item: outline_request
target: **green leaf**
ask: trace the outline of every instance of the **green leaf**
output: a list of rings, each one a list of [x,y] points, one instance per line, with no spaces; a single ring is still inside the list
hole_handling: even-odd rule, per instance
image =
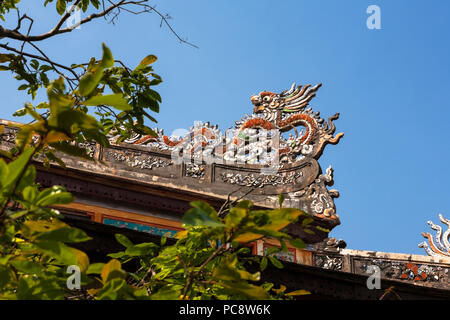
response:
[[[248,210],[244,208],[241,208],[236,206],[236,207],[231,208],[228,215],[224,219],[227,226],[233,227],[239,225],[240,222],[247,216],[248,212]]]
[[[154,137],[158,137],[158,134],[156,133],[150,128],[144,125],[134,124],[133,127],[132,127],[135,132],[138,133],[146,135],[150,135]]]
[[[31,157],[35,149],[31,147],[27,147],[17,159],[8,164],[8,175],[2,184],[3,188],[6,192],[10,192],[12,188],[17,182],[17,181],[30,160]]]
[[[283,264],[276,258],[272,256],[269,256],[268,258],[272,264],[273,265],[278,268],[281,269],[283,268]]]
[[[127,256],[124,251],[120,251],[122,252],[112,253],[111,253],[106,256],[117,259],[125,257],[127,257]]]
[[[66,166],[64,162],[58,157],[52,152],[54,151],[47,151],[46,153],[45,151],[45,156],[46,156],[48,160],[52,161],[58,164],[63,168],[66,168]]]
[[[159,248],[156,244],[152,243],[143,243],[129,247],[125,250],[125,254],[126,254],[133,257],[134,256],[142,256],[153,255],[158,248]]]
[[[35,110],[31,104],[27,104],[26,103],[25,108],[28,114],[32,116],[35,120],[40,121],[44,120],[42,116],[38,113]],[[39,125],[38,127],[40,127]]]
[[[162,102],[162,99],[160,95],[157,91],[151,89],[147,89],[146,92],[149,95],[154,99],[159,102]]]
[[[153,55],[149,55],[145,57],[136,68],[135,70],[138,70],[143,68],[157,61],[157,57]]]
[[[34,203],[34,201],[39,192],[36,186],[28,185],[30,186],[26,186],[23,191],[23,197],[25,201],[32,203]]]
[[[285,238],[289,237],[287,234],[269,229],[265,227],[263,228],[248,227],[240,228],[240,232],[237,232],[234,236],[234,241],[245,242],[247,242],[258,239],[264,236],[276,238]]]
[[[118,278],[123,278],[125,275],[122,269],[121,264],[118,260],[114,259],[111,259],[110,261],[103,266],[101,273],[101,277],[104,283],[110,281],[115,278],[120,277]]]
[[[71,109],[66,109],[52,114],[48,121],[48,125],[58,130],[57,131],[65,133],[69,136],[71,136],[72,132],[81,130],[85,135],[101,134],[101,132],[103,129],[101,125],[96,118],[83,112],[83,111]],[[100,143],[97,139],[98,138],[96,135],[95,140]],[[89,139],[86,137],[87,141]]]
[[[293,240],[289,240],[289,243],[295,247],[299,249],[303,249],[307,246],[306,245],[303,240],[299,239],[291,239]]]
[[[248,242],[259,239],[263,237],[263,234],[261,233],[257,233],[241,231],[241,233],[237,234],[234,235],[233,240],[233,241],[242,242]]]
[[[100,1],[98,0],[92,0],[90,1],[93,6],[97,9],[98,9],[100,5]]]
[[[286,295],[290,296],[307,295],[311,294],[311,292],[304,290],[295,290],[297,291],[293,291],[286,294]]]
[[[56,7],[56,9],[59,15],[63,15],[65,13],[66,9],[66,1],[64,0],[57,0]]]
[[[17,117],[21,117],[26,115],[27,113],[27,112],[26,108],[21,108],[23,109],[16,110],[13,114],[13,116]]]
[[[39,62],[37,60],[33,59],[30,61],[30,65],[33,69],[38,70],[39,66]]]
[[[282,238],[278,238],[279,241],[281,246],[281,251],[283,252],[287,252],[288,250],[287,246],[285,242]]]
[[[101,63],[101,66],[104,68],[109,68],[113,66],[114,64],[114,59],[112,53],[108,47],[103,43],[102,42],[103,55]]]
[[[106,285],[102,288],[98,294],[98,299],[103,300],[116,300],[118,299],[119,291],[126,286],[126,284],[125,280],[121,279],[113,279],[110,281],[108,281]]]
[[[260,300],[266,300],[270,298],[267,292],[262,287],[250,284],[246,282],[240,281],[242,282],[221,282],[220,285],[234,292],[247,296],[248,298]]]
[[[237,260],[236,256],[230,256],[232,257],[227,257],[221,260],[220,264],[217,265],[214,269],[212,276],[217,279],[229,281],[238,281],[242,280],[259,281],[260,279],[260,274],[261,273],[257,272],[253,274],[248,272],[248,271],[236,268],[237,264]]]
[[[260,266],[261,271],[264,271],[267,267],[268,263],[268,259],[265,257],[264,257],[261,259]]]
[[[4,157],[4,158],[12,160],[13,158],[13,156],[11,152],[3,150],[0,149],[0,157]],[[1,175],[1,171],[0,173]]]
[[[0,63],[2,63],[6,62],[11,61],[14,56],[15,55],[7,54],[0,54]]]
[[[5,266],[1,265],[0,266],[0,289],[2,288],[10,282],[11,278],[11,272],[9,268]]]
[[[80,79],[79,84],[79,93],[83,96],[88,96],[97,86],[102,76],[102,71],[97,71],[94,73],[89,73]]]
[[[268,247],[266,252],[265,255],[268,256],[273,255],[271,254],[279,253],[281,249],[277,247],[273,246],[269,247]]]
[[[115,237],[117,241],[125,247],[128,248],[134,246],[134,245],[125,235],[119,234],[115,234]]]
[[[43,72],[47,72],[53,70],[53,67],[52,67],[48,65],[41,65],[39,68],[39,70]]]
[[[62,142],[55,143],[51,143],[50,145],[59,151],[69,155],[82,158],[88,160],[93,160],[93,158],[87,153],[86,149],[82,148],[79,147],[71,144],[66,141],[60,141]],[[51,157],[50,155],[49,159],[52,160]]]
[[[38,241],[34,243],[37,248],[44,253],[62,263],[66,265],[76,265],[78,261],[76,253],[69,247],[64,244],[60,242],[50,241]]]
[[[249,200],[243,200],[239,202],[235,207],[239,208],[250,209],[253,207],[253,202]]]
[[[32,140],[33,132],[33,126],[31,125],[22,125],[19,131],[16,136],[15,142],[17,147],[22,151],[25,146],[29,145]]]
[[[126,99],[124,99],[122,94],[118,93],[119,94],[102,95],[93,97],[82,103],[88,106],[92,106],[105,105],[112,106],[119,110],[124,111],[129,111],[133,109],[131,105],[129,105]]]
[[[103,263],[92,263],[94,264],[90,264],[86,272],[88,274],[101,274],[101,272],[105,264]]]
[[[114,60],[111,52],[109,48],[104,44],[102,44],[103,54],[102,60],[97,67],[94,72],[87,73],[84,77],[80,79],[79,86],[79,92],[82,96],[86,96],[90,94],[97,86],[101,79],[103,75],[103,69],[111,67],[114,65]]]
[[[179,300],[182,293],[180,288],[174,288],[174,286],[163,286],[163,287],[159,289],[156,293],[154,293],[150,296],[151,300]]]
[[[76,263],[80,268],[82,272],[86,272],[89,266],[89,258],[86,253],[85,253],[82,251],[75,248],[70,248],[75,255],[76,257],[77,263]]]
[[[39,195],[36,200],[36,205],[42,207],[50,205],[59,204],[66,204],[72,202],[73,200],[71,193],[65,191],[65,189],[59,186],[53,186],[50,188],[44,189]]]
[[[51,110],[54,115],[73,106],[74,100],[69,96],[65,94],[64,78],[61,77],[51,82],[51,83],[47,88],[47,94],[49,101]]]
[[[71,227],[64,227],[56,229],[43,233],[36,237],[36,240],[57,241],[68,243],[84,242],[92,239],[83,231],[79,229]]]
[[[2,189],[5,184],[7,179],[7,178],[9,174],[9,168],[5,161],[1,158],[0,159],[0,186]]]
[[[216,267],[213,272],[212,277],[216,279],[227,281],[237,281],[241,280],[241,277],[236,268],[232,267],[226,265],[226,262],[223,262]]]
[[[148,94],[145,94],[148,92],[145,92],[138,95],[138,97],[139,105],[144,108],[149,108],[153,111],[157,113],[159,112],[159,105],[157,101],[153,99],[153,97]]]
[[[109,147],[109,141],[105,134],[97,129],[83,129],[83,133],[87,141],[95,141],[104,147]]]
[[[217,219],[218,217],[218,215],[215,209],[210,205],[206,202],[202,201],[193,201],[189,204],[194,208],[196,208],[200,210],[212,218]]]
[[[81,5],[81,9],[82,7],[83,12],[87,12],[86,11],[89,5],[90,1],[88,0],[82,0]]]
[[[16,260],[10,262],[13,267],[17,269],[17,270],[26,274],[35,274],[39,275],[43,270],[43,266],[41,264],[33,262],[26,260]]]
[[[218,227],[222,227],[225,225],[224,224],[210,217],[206,212],[201,209],[197,208],[192,208],[183,216],[182,221],[183,225],[188,226],[203,226]]]
[[[48,231],[64,227],[68,225],[57,219],[46,220],[42,219],[43,220],[28,220],[23,223],[21,227],[21,232],[24,237],[32,240],[35,236]]]
[[[33,185],[36,177],[36,170],[34,166],[33,165],[29,165],[26,170],[24,174],[20,180],[16,188],[15,192],[18,193],[22,192],[27,186]]]
[[[288,225],[294,222],[298,216],[305,214],[303,211],[297,209],[291,208],[282,208],[280,209],[269,210],[261,211],[253,211],[252,213],[256,219],[260,218],[264,225],[264,229],[268,229],[278,231],[282,229]],[[265,221],[266,217],[269,217],[269,222]]]

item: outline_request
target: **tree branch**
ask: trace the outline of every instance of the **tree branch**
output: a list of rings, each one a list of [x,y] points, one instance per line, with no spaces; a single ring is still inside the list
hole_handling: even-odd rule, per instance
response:
[[[121,9],[133,14],[137,14],[154,12],[161,17],[161,27],[163,23],[167,25],[170,30],[177,38],[181,42],[197,48],[197,46],[180,37],[169,23],[167,20],[171,17],[163,14],[154,8],[157,6],[151,6],[147,4],[148,0],[134,1],[120,0],[119,2],[115,3],[109,0],[111,4],[108,8],[105,8],[104,1],[102,1],[102,12],[94,13],[85,18],[80,21],[79,25],[87,23],[95,19],[106,16],[116,9],[119,10],[117,14],[112,18],[112,22],[116,18]],[[72,31],[74,29],[69,27],[65,28],[61,28],[70,16],[72,12],[79,4],[82,0],[77,0],[72,6],[70,10],[64,14],[53,29],[46,33],[39,35],[30,36],[29,32],[25,35],[19,31],[23,19],[29,19],[33,24],[33,20],[29,17],[25,15],[18,17],[18,26],[14,29],[7,29],[0,26],[0,39],[5,38],[27,42],[33,42],[45,40],[56,35],[67,33]],[[134,11],[125,7],[128,5],[135,5],[144,9],[141,11]]]
[[[68,28],[61,29],[62,24],[65,22],[70,15],[70,11],[64,15],[55,27],[50,31],[44,34],[39,35],[35,36],[31,36],[25,35],[15,30],[5,29],[0,26],[0,39],[6,37],[11,39],[25,41],[29,42],[34,41],[41,41],[49,38],[56,35],[65,33],[70,32],[74,29]],[[113,10],[124,4],[127,0],[122,0],[117,3],[111,6],[105,10],[99,13],[95,13],[80,21],[80,25],[88,22],[94,19],[105,16]],[[80,0],[76,1],[79,2]]]
[[[52,61],[45,56],[45,57],[40,56],[24,52],[22,52],[14,48],[9,46],[6,44],[0,44],[0,48],[2,48],[9,51],[14,52],[20,55],[28,57],[47,62],[48,63],[71,72],[76,78],[77,79],[79,79],[79,77],[73,69],[69,67],[60,64]]]

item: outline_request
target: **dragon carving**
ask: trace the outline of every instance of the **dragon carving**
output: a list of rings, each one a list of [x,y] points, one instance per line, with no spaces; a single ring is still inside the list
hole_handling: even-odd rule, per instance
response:
[[[318,113],[307,107],[322,84],[298,86],[294,83],[289,90],[285,90],[279,94],[272,92],[263,91],[257,95],[253,95],[250,100],[254,107],[251,115],[246,115],[239,121],[235,122],[235,133],[233,138],[225,137],[221,134],[216,126],[212,126],[208,123],[192,128],[189,134],[183,138],[166,136],[162,130],[157,130],[158,137],[135,135],[124,142],[142,145],[147,145],[170,150],[182,147],[190,146],[191,150],[209,153],[219,153],[224,155],[225,160],[235,160],[240,157],[244,163],[262,163],[254,160],[262,158],[260,150],[264,147],[269,150],[275,146],[269,145],[262,146],[261,142],[249,143],[252,134],[261,129],[268,130],[276,130],[280,133],[293,131],[287,139],[280,135],[278,149],[280,161],[286,163],[295,162],[298,157],[307,156],[318,159],[321,155],[326,144],[337,144],[344,133],[333,136],[336,129],[333,121],[339,118],[338,112],[326,121]],[[221,149],[217,152],[217,146],[221,145]],[[298,131],[298,127],[304,128]]]
[[[251,101],[254,106],[253,115],[247,119],[243,119],[235,124],[241,132],[247,129],[255,129],[278,130],[282,133],[294,130],[295,136],[291,134],[289,138],[281,143],[279,152],[281,160],[292,162],[300,155],[308,155],[315,158],[319,158],[326,143],[337,144],[344,133],[339,133],[336,137],[332,137],[336,129],[332,121],[338,119],[339,115],[338,113],[328,119],[328,123],[325,123],[318,112],[313,112],[311,108],[307,108],[310,102],[316,95],[316,93],[323,84],[298,86],[294,83],[289,90],[285,90],[279,94],[265,91],[251,97]],[[238,143],[245,135],[239,134],[234,143]],[[300,126],[305,128],[299,132],[296,128]]]

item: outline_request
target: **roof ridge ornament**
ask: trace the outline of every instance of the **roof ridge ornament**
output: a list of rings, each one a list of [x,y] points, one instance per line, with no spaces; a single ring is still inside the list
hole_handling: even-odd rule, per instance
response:
[[[307,108],[310,102],[315,96],[322,84],[304,86],[293,84],[289,90],[285,90],[279,94],[273,92],[263,91],[257,95],[253,95],[250,99],[254,107],[251,115],[246,114],[240,121],[236,121],[234,131],[225,135],[220,132],[217,125],[211,126],[209,122],[204,124],[199,123],[190,128],[189,132],[184,138],[164,135],[163,130],[155,129],[157,136],[134,134],[124,142],[133,144],[149,146],[165,150],[180,150],[189,147],[197,152],[221,153],[226,161],[236,160],[241,163],[258,164],[272,163],[269,158],[274,156],[272,152],[263,154],[250,151],[261,149],[261,141],[254,141],[259,130],[274,131],[279,133],[279,143],[277,149],[280,163],[293,163],[306,156],[315,159],[319,159],[323,152],[324,148],[327,144],[337,144],[345,133],[340,133],[334,136],[336,128],[333,122],[339,118],[338,112],[326,120],[320,117],[320,112],[314,112],[312,108]],[[289,138],[284,138],[280,133],[291,132]],[[273,145],[268,144],[264,146],[270,150],[277,148]],[[111,142],[115,142],[115,137],[111,137]],[[303,127],[299,132],[298,127]]]
[[[319,240],[328,235],[328,231],[341,223],[333,200],[340,196],[337,190],[327,188],[333,186],[333,170],[331,166],[323,171],[318,162],[326,145],[338,143],[344,134],[340,133],[335,135],[336,128],[334,123],[339,117],[339,112],[326,119],[322,118],[319,112],[308,106],[323,84],[309,85],[298,85],[294,83],[290,88],[279,93],[264,91],[249,97],[254,109],[251,115],[246,114],[223,134],[217,126],[209,123],[196,122],[189,130],[176,130],[187,132],[184,137],[172,135],[167,137],[162,130],[156,129],[157,136],[133,134],[121,147],[131,149],[130,145],[138,146],[139,151],[149,148],[148,152],[164,154],[165,159],[171,158],[173,166],[161,174],[167,175],[171,169],[173,178],[177,176],[176,169],[180,168],[181,174],[176,183],[194,183],[191,179],[197,179],[196,188],[222,195],[231,191],[236,192],[235,196],[245,196],[256,203],[274,208],[279,206],[278,195],[282,194],[286,197],[283,206],[300,209],[314,217],[316,229],[313,235],[308,234],[301,222],[288,226],[288,233],[307,239],[311,243]],[[124,157],[133,167],[142,162],[134,150]],[[158,175],[158,169],[155,165],[152,174]],[[115,144],[115,136],[110,141]]]
[[[439,214],[439,218],[441,222],[447,226],[447,229],[444,233],[441,226],[435,224],[431,221],[426,222],[432,230],[437,231],[434,237],[429,233],[422,232],[422,236],[428,240],[428,241],[421,242],[418,246],[419,248],[423,248],[429,256],[441,256],[450,257],[450,243],[449,239],[450,235],[450,220],[446,219],[442,214]]]

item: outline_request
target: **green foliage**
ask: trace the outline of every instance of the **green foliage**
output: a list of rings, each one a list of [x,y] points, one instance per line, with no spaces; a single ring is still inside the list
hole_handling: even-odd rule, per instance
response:
[[[64,299],[67,295],[65,267],[69,265],[78,265],[82,270],[86,270],[89,265],[89,259],[85,253],[74,248],[69,247],[65,243],[86,241],[90,239],[83,231],[73,228],[62,222],[58,219],[59,213],[47,206],[67,203],[72,200],[72,196],[61,187],[56,186],[39,191],[39,186],[34,184],[34,180],[29,180],[26,186],[22,188],[18,187],[23,180],[29,179],[26,174],[19,175],[13,188],[10,184],[2,184],[2,207],[4,211],[0,233],[0,279],[0,299]],[[25,169],[16,169],[27,165],[25,159],[30,157],[29,151],[20,156],[13,162],[6,164],[0,159],[1,165],[6,172],[29,172]],[[5,201],[12,199],[22,208],[20,210],[5,206]],[[33,168],[30,164],[28,168]]]
[[[286,239],[301,248],[303,243],[280,231],[288,223],[294,221],[304,212],[292,209],[253,211],[251,201],[243,201],[231,208],[228,215],[221,219],[214,208],[204,202],[192,202],[192,209],[187,212],[183,219],[186,230],[177,234],[178,241],[175,245],[167,246],[150,243],[134,244],[122,234],[116,234],[117,241],[124,246],[124,251],[110,254],[111,260],[107,263],[90,264],[88,255],[66,244],[86,241],[90,239],[83,231],[69,226],[57,218],[58,212],[46,207],[71,201],[71,195],[62,188],[56,186],[42,190],[32,183],[13,196],[24,210],[7,210],[7,216],[1,238],[0,279],[0,299],[63,299],[71,296],[71,292],[66,286],[67,275],[65,271],[68,265],[80,266],[85,294],[94,299],[284,299],[301,292],[286,294],[282,291],[274,289],[272,284],[261,284],[261,272],[251,273],[245,268],[251,264],[259,265],[262,272],[269,262],[281,269],[283,264],[273,256],[282,249],[270,246],[263,258],[248,256],[249,249],[235,239],[252,239],[266,237],[265,233],[280,241]],[[132,260],[138,260],[141,267],[134,273],[125,272],[122,265]],[[15,163],[2,163],[2,170],[8,172]]]
[[[0,19],[4,21],[5,21],[4,15],[13,9],[17,9],[17,7],[16,5],[21,1],[19,0],[4,0],[0,1]]]
[[[128,137],[134,132],[142,134],[155,135],[154,131],[144,124],[144,118],[157,122],[148,112],[159,112],[160,95],[152,87],[162,82],[160,77],[154,73],[150,64],[156,61],[156,57],[152,55],[145,57],[134,71],[124,66],[114,66],[115,62],[112,54],[108,47],[103,44],[103,55],[100,61],[92,58],[88,64],[72,65],[73,70],[81,70],[84,74],[79,80],[78,89],[72,90],[72,83],[62,76],[52,82],[46,74],[54,71],[53,66],[41,65],[35,60],[28,61],[23,57],[11,54],[0,54],[0,63],[6,63],[1,70],[11,70],[17,79],[26,81],[19,86],[19,90],[26,90],[34,98],[40,88],[46,88],[48,101],[37,105],[27,104],[23,108],[18,110],[14,115],[19,117],[29,115],[34,119],[33,123],[21,127],[17,137],[16,144],[20,152],[28,145],[35,136],[40,136],[41,140],[36,152],[43,156],[45,166],[52,162],[65,166],[56,153],[60,152],[89,159],[85,151],[72,142],[94,141],[104,146],[109,144],[107,134],[116,134],[120,136],[118,142],[122,141]]]
[[[95,284],[87,296],[98,299],[107,299],[148,297],[141,288],[128,285],[125,281],[129,275],[121,268],[121,264],[116,258],[105,264],[90,264],[89,258],[85,253],[68,245],[90,239],[83,231],[69,226],[60,220],[60,214],[53,206],[70,203],[73,199],[72,195],[59,185],[44,189],[35,183],[36,171],[31,161],[38,156],[47,167],[51,161],[65,167],[60,157],[61,153],[90,160],[90,156],[78,144],[94,141],[104,146],[109,144],[107,137],[112,131],[126,136],[133,132],[154,133],[142,123],[144,115],[153,119],[144,109],[158,111],[161,99],[158,93],[150,88],[162,81],[148,65],[156,60],[153,55],[146,57],[135,72],[125,67],[114,67],[115,62],[110,50],[103,44],[103,57],[99,62],[93,58],[88,65],[73,66],[83,70],[84,75],[80,78],[78,88],[72,89],[71,82],[62,76],[52,81],[45,75],[56,70],[52,66],[42,65],[36,60],[27,61],[24,57],[10,54],[0,54],[1,70],[11,70],[17,79],[26,81],[18,89],[25,90],[34,98],[40,88],[46,89],[48,101],[36,105],[28,104],[16,112],[15,116],[30,116],[35,120],[19,127],[14,146],[10,151],[1,150],[0,164],[0,299],[64,299],[72,296],[73,292],[67,288],[67,266],[77,265],[82,273],[82,286]],[[159,247],[155,244],[147,243],[134,245],[119,237],[122,243],[128,246],[124,254],[118,254],[123,259],[153,256]],[[58,11],[70,1],[57,1]],[[137,96],[145,96],[151,103],[139,100]],[[0,133],[5,128],[0,125]],[[83,6],[88,2],[82,1]]]
[[[272,285],[268,284],[261,285],[260,272],[251,273],[246,270],[246,266],[257,263],[263,271],[267,266],[268,259],[276,267],[282,268],[282,263],[272,255],[283,249],[275,247],[269,249],[266,256],[260,258],[247,255],[249,251],[239,239],[244,239],[246,242],[265,237],[275,238],[281,241],[287,239],[299,247],[304,247],[303,242],[281,231],[285,226],[304,214],[301,210],[291,209],[253,211],[251,201],[243,201],[229,209],[229,214],[222,219],[214,208],[204,202],[196,201],[191,203],[192,208],[184,216],[182,221],[186,230],[175,235],[179,239],[175,245],[162,247],[150,243],[135,245],[123,235],[116,235],[117,240],[127,249],[109,256],[118,259],[124,263],[137,258],[141,267],[136,273],[131,273],[132,285],[139,287],[152,299],[259,299],[286,298],[290,296],[271,291]]]
[[[62,77],[54,81],[50,82],[51,73],[56,70],[54,66],[44,64],[40,66],[39,61],[33,59],[29,61],[22,56],[11,54],[0,54],[0,71],[12,71],[16,79],[25,82],[20,84],[18,90],[26,90],[34,99],[39,89],[43,88],[47,89],[48,101],[35,106],[28,104],[23,108],[16,111],[15,116],[31,115],[37,121],[30,126],[23,127],[19,135],[18,147],[22,147],[29,142],[33,131],[43,134],[47,133],[48,142],[47,146],[50,150],[48,161],[57,162],[54,151],[58,150],[64,152],[69,151],[67,145],[63,144],[52,145],[51,143],[74,140],[79,142],[89,140],[93,140],[103,145],[108,145],[106,135],[114,132],[120,135],[119,142],[127,138],[134,132],[142,134],[155,135],[152,129],[144,125],[145,118],[156,123],[156,119],[149,113],[159,111],[159,104],[162,100],[159,93],[151,88],[162,82],[161,77],[154,72],[150,64],[156,61],[156,57],[152,55],[145,57],[134,71],[122,65],[115,67],[115,61],[111,52],[107,46],[103,44],[103,56],[99,62],[93,57],[88,64],[72,65],[73,72],[79,70],[84,74],[79,79],[79,89],[67,90],[67,87],[73,88],[73,83]],[[79,150],[72,148],[72,154],[83,154]],[[49,110],[42,115],[37,109],[44,109]],[[77,123],[68,119],[73,117],[78,120]],[[98,120],[87,113],[92,113],[97,116]],[[50,126],[43,126],[48,119]]]

